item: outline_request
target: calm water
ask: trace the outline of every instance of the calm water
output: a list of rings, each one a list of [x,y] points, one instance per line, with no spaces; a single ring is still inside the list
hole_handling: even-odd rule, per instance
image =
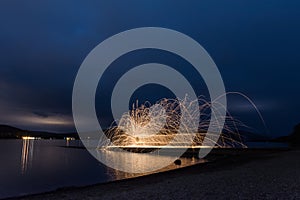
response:
[[[70,147],[81,147],[80,141],[50,140],[0,140],[0,159],[1,163],[0,168],[0,198],[9,197],[42,192],[49,191],[59,188],[69,186],[81,186],[127,178],[138,176],[135,174],[125,173],[111,169],[101,164],[84,149],[80,148],[67,148]],[[197,160],[194,158],[184,158],[182,161],[182,166],[203,162],[205,160]],[[152,162],[158,158],[152,157],[147,158],[147,163]],[[136,166],[140,168],[147,164],[145,161]],[[171,169],[178,167],[173,164],[164,170]],[[114,156],[111,151],[108,156]],[[117,159],[123,158],[118,154]],[[126,156],[123,160],[127,160]]]

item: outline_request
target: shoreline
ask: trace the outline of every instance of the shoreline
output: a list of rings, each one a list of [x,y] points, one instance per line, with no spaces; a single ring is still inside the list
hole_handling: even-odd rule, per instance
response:
[[[202,182],[197,182],[197,177],[206,177],[206,179],[211,179],[210,175],[215,178],[218,173],[217,177],[222,176],[222,172],[231,173],[233,177],[239,179],[239,177],[235,175],[237,169],[242,170],[245,166],[254,164],[254,167],[247,168],[257,171],[261,167],[260,164],[271,162],[273,167],[274,159],[275,159],[275,172],[273,168],[273,175],[275,179],[277,178],[274,174],[279,170],[280,172],[280,165],[276,161],[278,159],[283,158],[287,159],[288,163],[293,164],[287,166],[300,168],[300,161],[294,159],[300,156],[300,150],[280,149],[249,149],[237,150],[223,149],[212,152],[213,156],[218,156],[218,158],[213,161],[194,165],[168,171],[151,174],[143,176],[92,185],[79,187],[68,187],[57,189],[58,190],[43,193],[10,198],[6,199],[17,199],[32,200],[44,198],[45,200],[50,199],[97,199],[102,198],[106,199],[117,198],[124,198],[132,196],[128,192],[138,194],[137,199],[144,198],[150,198],[154,195],[153,192],[157,186],[157,184],[162,184],[161,187],[165,187],[165,189],[162,193],[169,191],[172,191],[176,193],[177,190],[173,191],[173,189],[168,187],[171,185],[175,186],[182,183],[181,178],[192,182],[190,183],[184,183],[184,186],[188,188],[194,188]],[[189,193],[181,192],[175,195],[177,196],[184,195],[189,195]],[[164,197],[170,199],[175,199],[173,195]],[[213,183],[208,180],[202,179],[206,182]],[[293,177],[297,177],[300,181],[299,172],[298,177],[293,175]],[[229,189],[225,184],[224,189]],[[300,183],[297,188],[300,190]],[[197,197],[197,195],[195,195],[190,198]],[[283,179],[283,177],[279,177],[279,179]],[[258,177],[253,176],[254,179]],[[215,194],[209,194],[213,196]]]

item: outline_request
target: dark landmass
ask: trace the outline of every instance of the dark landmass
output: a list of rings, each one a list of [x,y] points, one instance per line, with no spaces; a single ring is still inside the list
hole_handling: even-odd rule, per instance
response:
[[[298,124],[294,127],[293,131],[290,135],[277,138],[276,138],[271,141],[276,142],[282,142],[289,143],[291,147],[300,147],[300,123]]]
[[[54,133],[42,131],[35,131],[25,130],[10,126],[6,125],[0,125],[0,139],[20,139],[25,136],[31,137],[35,137],[45,139],[63,139],[66,137],[72,137],[77,139],[79,138],[77,133]]]

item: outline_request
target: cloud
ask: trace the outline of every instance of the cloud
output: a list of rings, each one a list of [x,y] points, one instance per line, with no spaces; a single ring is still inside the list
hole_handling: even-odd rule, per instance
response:
[[[41,102],[38,101],[40,97],[35,93],[31,90],[26,88],[21,85],[14,83],[6,82],[2,80],[0,82],[0,124],[6,124],[16,126],[20,128],[37,130],[62,131],[73,131],[74,129],[73,121],[71,113],[67,112],[59,107],[51,106],[47,106],[47,101]]]
[[[33,111],[32,113],[38,116],[39,117],[46,118],[50,117],[49,116],[47,113],[39,111]]]

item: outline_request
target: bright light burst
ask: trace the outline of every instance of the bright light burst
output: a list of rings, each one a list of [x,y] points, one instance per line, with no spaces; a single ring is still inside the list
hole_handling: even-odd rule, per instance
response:
[[[138,107],[138,102],[132,106],[132,110],[124,114],[117,124],[119,126],[113,126],[105,132],[109,140],[100,140],[99,146],[109,148],[113,148],[117,147],[122,148],[153,148],[158,149],[164,146],[171,148],[203,148],[202,143],[205,137],[212,141],[211,146],[205,146],[208,147],[219,147],[223,148],[232,147],[245,148],[238,131],[238,127],[243,124],[232,118],[229,113],[225,117],[226,122],[223,131],[219,137],[217,133],[209,133],[207,132],[209,125],[214,126],[220,126],[217,119],[215,124],[210,124],[212,117],[218,117],[219,115],[212,113],[212,105],[218,106],[215,110],[220,111],[220,109],[224,109],[224,106],[214,101],[214,104],[206,100],[202,97],[192,101],[186,97],[182,100],[174,99],[163,99],[152,105],[148,102]],[[199,122],[197,132],[191,127],[195,127],[194,121]]]

